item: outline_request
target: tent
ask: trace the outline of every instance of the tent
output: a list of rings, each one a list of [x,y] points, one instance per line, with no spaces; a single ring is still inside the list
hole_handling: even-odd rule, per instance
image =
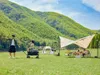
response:
[[[49,46],[45,46],[43,49],[42,53],[45,54],[47,49],[51,50],[50,51],[50,55],[51,54],[55,53],[53,52],[51,47]]]

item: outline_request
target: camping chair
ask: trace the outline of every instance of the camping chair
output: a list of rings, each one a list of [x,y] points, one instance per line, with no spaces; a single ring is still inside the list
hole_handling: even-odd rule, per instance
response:
[[[89,50],[88,52],[85,56],[84,54],[84,57],[91,57],[91,52]]]
[[[70,57],[75,57],[75,56],[74,52],[70,52],[66,55]]]

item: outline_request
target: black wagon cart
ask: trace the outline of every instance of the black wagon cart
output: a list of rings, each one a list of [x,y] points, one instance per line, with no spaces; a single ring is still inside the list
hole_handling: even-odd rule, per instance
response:
[[[36,58],[39,58],[39,51],[37,50],[31,49],[33,50],[28,51],[27,54],[27,58],[30,58],[30,56],[36,56]]]

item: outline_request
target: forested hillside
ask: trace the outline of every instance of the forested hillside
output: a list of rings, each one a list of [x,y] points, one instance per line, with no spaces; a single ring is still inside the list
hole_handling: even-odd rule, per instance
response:
[[[54,12],[37,12],[37,13],[41,18],[42,19],[48,24],[63,34],[69,36],[69,37],[77,39],[88,35],[93,33],[92,32],[92,31],[86,28],[74,21],[68,17]]]
[[[20,46],[23,45],[24,42],[30,40],[32,40],[34,37],[36,41],[39,41],[44,40],[38,36],[35,34],[34,34],[26,29],[20,25],[17,24],[12,21],[1,12],[0,13],[0,48],[2,49],[3,48],[7,48],[9,45],[9,39],[11,39],[12,34],[15,34],[17,36],[16,39],[18,43]],[[1,46],[4,45],[3,47]]]
[[[100,30],[97,31],[100,33]]]
[[[16,5],[16,4],[9,2],[5,3],[1,3],[0,5],[0,8],[5,14],[7,16],[12,20],[18,24],[22,25],[24,27],[28,29],[26,30],[32,31],[30,32],[34,33],[43,38],[46,38],[54,40],[60,35],[63,35],[61,33],[57,31],[46,23],[42,21],[39,19],[38,18],[38,17],[35,13],[34,11],[33,14],[32,15],[30,13],[31,13],[33,12],[30,12],[27,11],[28,9],[24,7]],[[33,15],[34,14],[34,16],[32,16]]]

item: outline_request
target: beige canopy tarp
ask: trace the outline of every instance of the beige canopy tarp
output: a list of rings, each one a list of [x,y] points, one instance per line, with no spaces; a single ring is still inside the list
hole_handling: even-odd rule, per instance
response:
[[[93,39],[94,35],[92,35],[79,39],[75,41],[71,40],[66,38],[60,37],[60,46],[61,48],[67,46],[71,44],[75,44],[79,46],[79,47],[86,48],[88,47],[92,39]]]
[[[74,43],[74,41],[60,36],[60,46],[61,48],[69,45],[73,43]]]
[[[78,45],[79,47],[86,48],[88,47],[90,43],[94,36],[95,35],[91,35],[86,37],[85,37],[75,41],[74,44]]]

